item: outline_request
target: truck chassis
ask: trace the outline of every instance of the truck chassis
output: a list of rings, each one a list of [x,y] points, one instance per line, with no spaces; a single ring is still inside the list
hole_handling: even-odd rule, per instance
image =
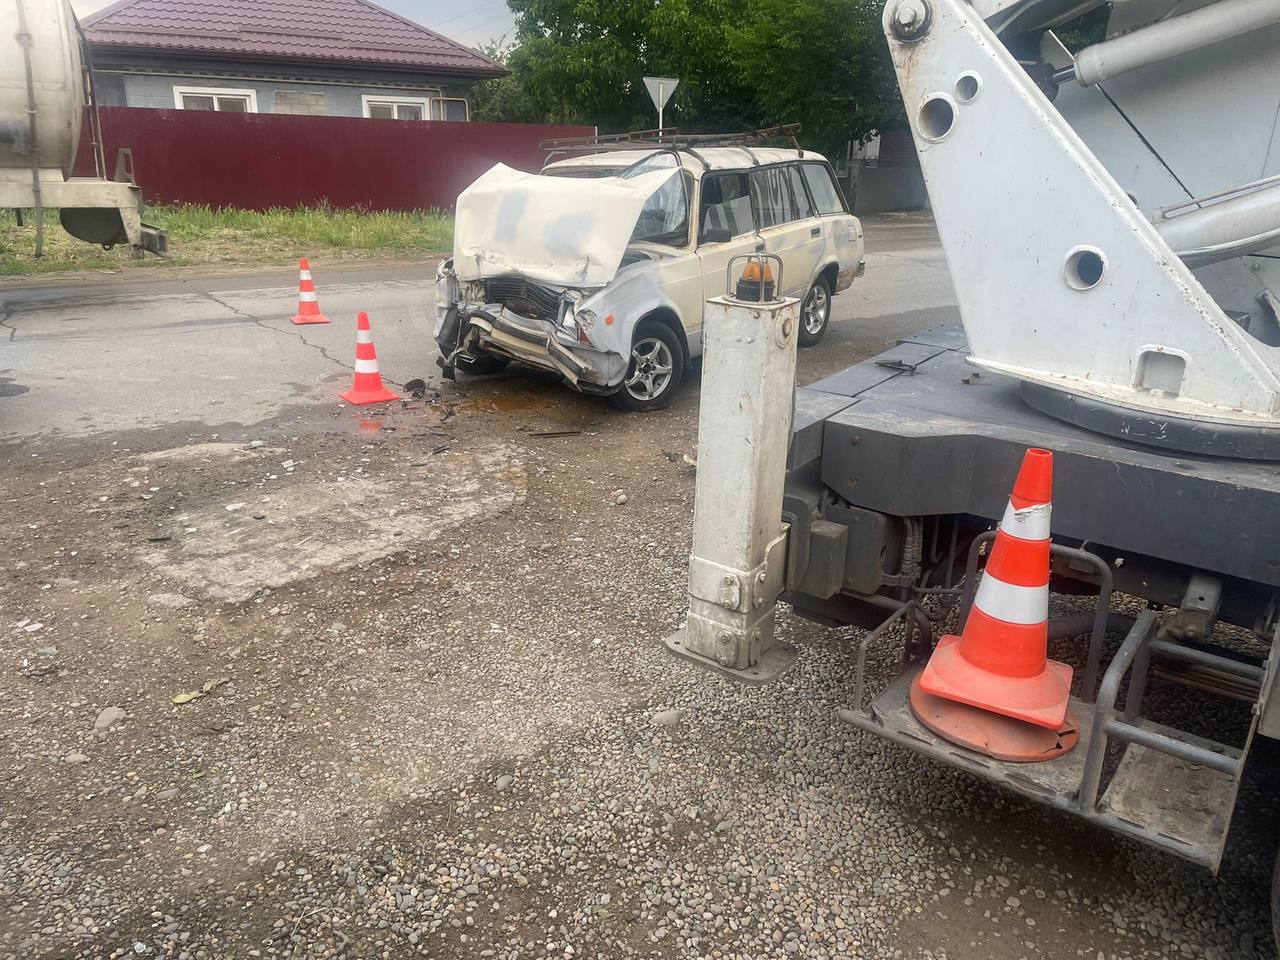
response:
[[[900,342],[887,352],[798,391],[783,510],[790,527],[785,596],[797,614],[826,623],[876,627],[860,641],[855,701],[840,716],[861,729],[1217,871],[1254,733],[1280,735],[1280,718],[1271,707],[1280,571],[1273,544],[1280,542],[1280,473],[1273,464],[1177,455],[1099,435],[1044,414],[1022,400],[1018,380],[975,370],[968,362],[962,330],[943,327]],[[967,613],[980,564],[1023,450],[1032,445],[1055,451],[1053,589],[1097,595],[1094,612],[1051,625],[1051,636],[1090,634],[1088,664],[1079,675],[1071,712],[1079,724],[1079,744],[1061,758],[1041,763],[1007,763],[956,747],[925,728],[911,712],[907,691],[933,645],[925,600],[949,596]],[[1228,745],[1143,717],[1148,679],[1154,670],[1204,692],[1254,704],[1244,741]],[[867,650],[901,642],[903,669],[864,704]],[[1211,643],[1219,620],[1245,630],[1255,642],[1229,650]],[[1147,602],[1135,619],[1112,611],[1115,592]],[[1104,665],[1107,632],[1124,634],[1124,640]]]

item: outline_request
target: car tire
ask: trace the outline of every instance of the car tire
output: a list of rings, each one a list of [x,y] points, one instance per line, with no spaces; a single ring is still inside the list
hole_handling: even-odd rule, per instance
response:
[[[685,352],[678,336],[668,325],[651,320],[639,323],[633,336],[632,353],[621,388],[609,397],[613,405],[622,411],[637,412],[667,408],[672,401],[682,381],[686,364]]]
[[[801,303],[798,343],[799,347],[809,347],[818,343],[822,338],[829,324],[831,314],[832,294],[829,281],[824,277],[818,277]]]
[[[507,358],[485,355],[476,358],[459,355],[455,359],[454,363],[457,368],[467,374],[477,376],[493,374],[502,371],[510,362]]]

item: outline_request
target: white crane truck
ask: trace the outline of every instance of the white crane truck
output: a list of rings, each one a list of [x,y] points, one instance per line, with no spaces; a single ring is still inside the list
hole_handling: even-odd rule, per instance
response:
[[[1280,738],[1276,673],[1280,586],[1280,0],[1124,0],[1111,5],[1105,39],[1071,53],[1053,31],[1100,5],[1092,0],[887,0],[883,23],[964,325],[911,336],[879,356],[795,391],[790,430],[776,411],[792,390],[781,309],[723,307],[742,320],[720,349],[708,323],[703,392],[700,457],[687,627],[666,641],[671,651],[733,678],[764,683],[786,668],[795,654],[773,638],[774,603],[783,596],[799,615],[864,628],[852,700],[840,716],[859,729],[1217,871],[1250,752],[1258,737]],[[955,746],[926,728],[910,710],[909,688],[934,644],[927,598],[950,595],[967,612],[979,567],[1024,452],[1030,446],[1054,451],[1053,590],[1095,596],[1097,607],[1049,621],[1050,640],[1083,635],[1071,706],[1080,737],[1075,748],[1044,762],[1011,762]],[[1153,705],[1152,690],[1170,681],[1186,685],[1189,696],[1235,701],[1242,721],[1232,736],[1171,721]],[[888,684],[865,690],[866,653],[889,645],[902,649],[901,669]],[[777,322],[773,338],[743,333]]]

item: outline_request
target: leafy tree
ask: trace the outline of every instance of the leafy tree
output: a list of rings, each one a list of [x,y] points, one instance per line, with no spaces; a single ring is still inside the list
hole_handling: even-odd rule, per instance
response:
[[[594,124],[604,132],[655,127],[656,114],[640,79],[645,75],[676,76],[681,82],[667,110],[667,123],[687,132],[724,132],[796,121],[803,123],[803,143],[833,154],[843,153],[844,144],[900,119],[901,108],[880,25],[881,0],[553,0],[508,0],[517,20],[516,46],[503,54],[512,76],[485,85],[476,97],[476,118]]]
[[[484,121],[539,123],[544,122],[545,112],[530,99],[523,83],[510,76],[505,78],[485,80],[475,85],[471,92],[471,116],[473,120]],[[479,46],[478,51],[488,58],[503,65],[508,65],[513,47],[499,41]]]
[[[1054,30],[1055,35],[1064,46],[1074,54],[1089,45],[1100,42],[1106,38],[1106,31],[1111,11],[1111,4],[1105,4],[1079,16]]]

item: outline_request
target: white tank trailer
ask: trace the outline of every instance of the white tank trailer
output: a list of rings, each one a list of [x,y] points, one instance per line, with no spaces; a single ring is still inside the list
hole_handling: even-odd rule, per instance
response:
[[[92,75],[86,67],[82,35],[68,0],[0,0],[0,208],[37,211],[37,257],[43,254],[43,210],[58,209],[62,226],[74,237],[106,247],[127,243],[138,258],[146,252],[165,253],[165,234],[141,223],[142,197],[132,178],[132,157],[126,149],[118,152],[112,179],[108,179],[95,112],[90,112],[96,177],[75,177],[71,175],[81,135],[81,123],[92,100]]]

